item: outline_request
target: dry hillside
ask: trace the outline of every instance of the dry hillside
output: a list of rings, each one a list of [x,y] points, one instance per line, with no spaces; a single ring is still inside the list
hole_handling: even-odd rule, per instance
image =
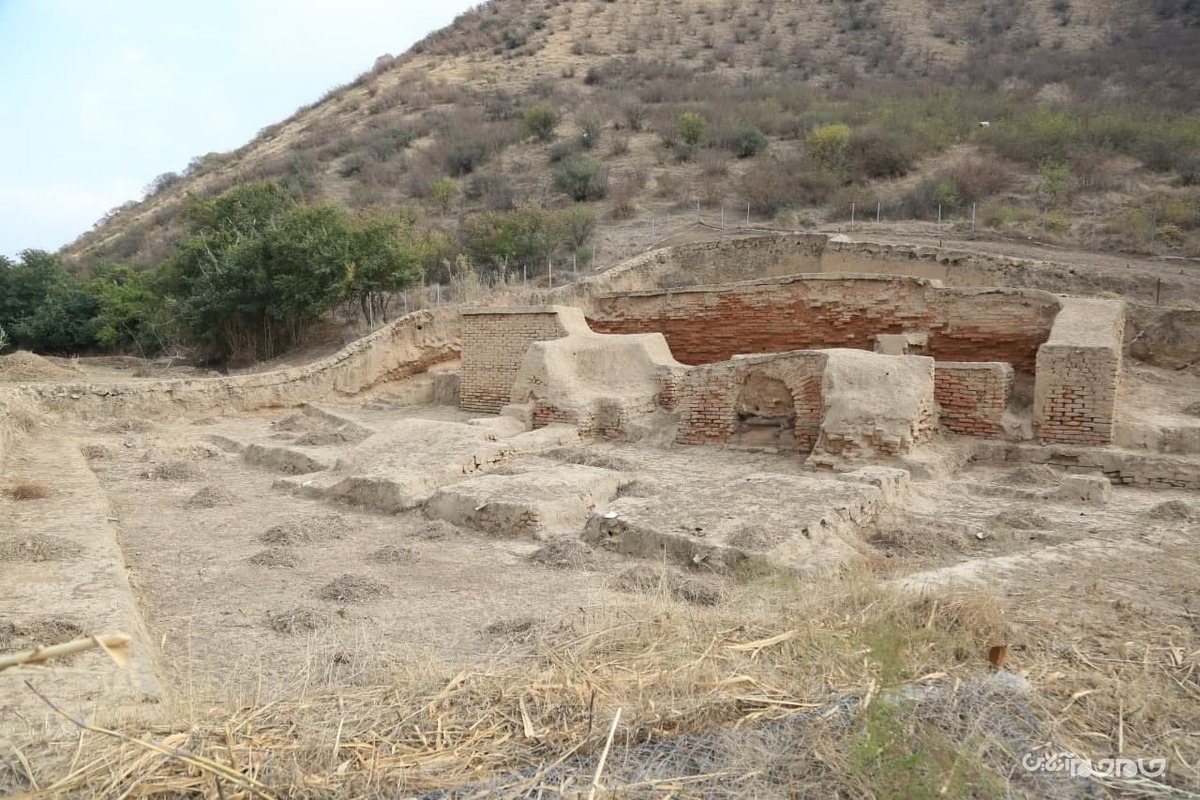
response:
[[[189,193],[218,193],[246,180],[276,180],[306,200],[333,200],[356,210],[419,203],[428,223],[454,236],[466,215],[527,204],[570,205],[559,172],[589,164],[582,195],[608,241],[686,208],[764,221],[790,211],[789,225],[847,219],[852,202],[896,218],[931,219],[939,206],[963,219],[977,206],[983,228],[1040,227],[1043,236],[1095,248],[1200,254],[1200,120],[1192,109],[1200,66],[1200,9],[1185,0],[824,0],[802,3],[748,0],[492,0],[398,57],[380,56],[372,69],[260,134],[237,152],[199,155],[181,172],[156,178],[147,198],[115,209],[66,251],[88,263],[107,259],[154,266],[172,251],[179,208]],[[834,124],[847,124],[853,137],[833,158],[816,158],[812,131]],[[558,122],[545,137],[533,136],[525,112],[538,105],[549,105]],[[679,124],[683,113],[698,114],[702,124],[693,146]]]

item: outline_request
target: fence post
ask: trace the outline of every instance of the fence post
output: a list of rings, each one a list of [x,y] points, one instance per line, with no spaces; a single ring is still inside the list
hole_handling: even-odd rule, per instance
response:
[[[441,285],[440,283],[436,285],[437,287],[437,307],[441,308]]]
[[[751,205],[748,201],[746,211],[746,226],[749,227],[750,223],[750,215]]]
[[[942,219],[942,206],[940,203],[938,207],[937,228],[938,236],[941,237]]]
[[[548,280],[549,288],[553,290],[552,258],[548,256]]]
[[[877,201],[877,205],[876,222],[878,224],[881,218],[881,201]]]
[[[976,228],[976,209],[977,203],[973,202],[972,206],[971,227],[972,233],[974,233]]]
[[[723,200],[721,208],[721,217],[720,226],[723,230],[725,226],[725,204]]]
[[[856,213],[856,204],[852,200],[851,213],[851,230],[854,229]]]
[[[578,281],[577,255],[574,251],[572,254],[572,266],[573,276],[574,280]]]
[[[700,198],[697,196],[696,200],[696,204],[697,222],[701,222]]]
[[[525,290],[528,290],[528,284],[527,265],[522,263],[523,283]]]

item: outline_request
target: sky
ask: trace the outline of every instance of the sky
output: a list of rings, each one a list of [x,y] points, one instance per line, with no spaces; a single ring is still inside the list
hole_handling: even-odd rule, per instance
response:
[[[385,53],[399,55],[428,33],[446,25],[478,0],[153,0],[0,0],[0,255],[12,257],[25,248],[56,250],[89,229],[110,209],[143,196],[144,189],[158,174],[182,171],[195,155],[233,150],[251,140],[257,132],[371,68],[376,58]]]

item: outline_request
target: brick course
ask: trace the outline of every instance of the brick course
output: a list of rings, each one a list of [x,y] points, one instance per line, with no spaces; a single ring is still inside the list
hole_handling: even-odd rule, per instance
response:
[[[844,347],[873,350],[876,334],[887,333],[928,332],[927,354],[944,361],[1002,361],[1012,364],[1018,372],[1033,373],[1039,346],[1047,340],[1059,305],[1054,297],[1043,292],[1019,290],[946,289],[922,279],[809,275],[747,282],[727,286],[605,294],[596,298],[588,322],[595,331],[607,333],[663,332],[678,361],[690,365],[720,362],[739,354]]]
[[[1011,365],[1002,362],[990,363],[935,362],[935,397],[940,407],[940,427],[955,433],[986,438],[998,438],[1004,436],[1003,417],[1011,394],[1014,373]]]
[[[497,414],[502,407],[510,402],[510,391],[518,368],[529,344],[535,341],[560,338],[569,332],[560,318],[560,311],[552,307],[522,309],[473,310],[462,314],[462,359],[459,406],[465,410]]]

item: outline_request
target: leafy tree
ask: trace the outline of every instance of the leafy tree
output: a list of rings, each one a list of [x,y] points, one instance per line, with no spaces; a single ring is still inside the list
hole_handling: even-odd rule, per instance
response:
[[[120,265],[106,264],[94,268],[92,278],[85,286],[86,290],[95,300],[98,307],[92,321],[96,342],[102,346],[116,350],[134,348],[143,356],[155,353],[165,346],[159,320],[160,298],[156,288],[156,277],[154,273]]]
[[[19,253],[20,263],[14,263],[7,259],[0,263],[0,326],[4,327],[16,346],[27,349],[60,352],[85,349],[94,343],[92,320],[96,303],[83,289],[77,277],[68,270],[60,257],[45,251],[29,249]]]
[[[343,298],[352,259],[346,212],[331,204],[311,205],[295,204],[281,187],[270,184],[245,184],[215,198],[193,198],[182,214],[190,236],[164,266],[166,288],[181,334],[206,348],[209,357],[242,359],[272,356],[297,342],[309,325]]]
[[[474,215],[465,220],[460,230],[463,245],[472,261],[505,270],[517,264],[525,264],[537,268],[544,264],[547,258],[559,252],[577,248],[592,235],[595,224],[595,215],[589,208],[574,207],[558,211],[544,209],[533,206],[524,206],[508,212],[492,212]]]
[[[850,145],[852,134],[850,127],[841,123],[835,123],[819,126],[810,131],[805,140],[807,154],[811,160],[827,169],[834,170],[840,169],[845,165]]]
[[[455,197],[458,195],[458,187],[455,181],[451,178],[446,176],[432,184],[430,188],[430,196],[442,211],[443,214],[448,213]]]
[[[427,257],[436,247],[429,237],[417,231],[417,216],[410,211],[383,212],[349,220],[351,266],[347,284],[347,292],[356,302],[365,320],[372,326],[380,319],[386,322],[392,295],[421,279]]]
[[[530,134],[542,141],[548,141],[553,138],[554,130],[558,123],[559,119],[558,113],[554,107],[547,104],[537,104],[526,109],[524,116],[525,125]]]
[[[678,119],[676,125],[681,141],[686,145],[693,148],[699,145],[703,139],[706,128],[706,122],[702,116],[693,112],[684,112]]]

